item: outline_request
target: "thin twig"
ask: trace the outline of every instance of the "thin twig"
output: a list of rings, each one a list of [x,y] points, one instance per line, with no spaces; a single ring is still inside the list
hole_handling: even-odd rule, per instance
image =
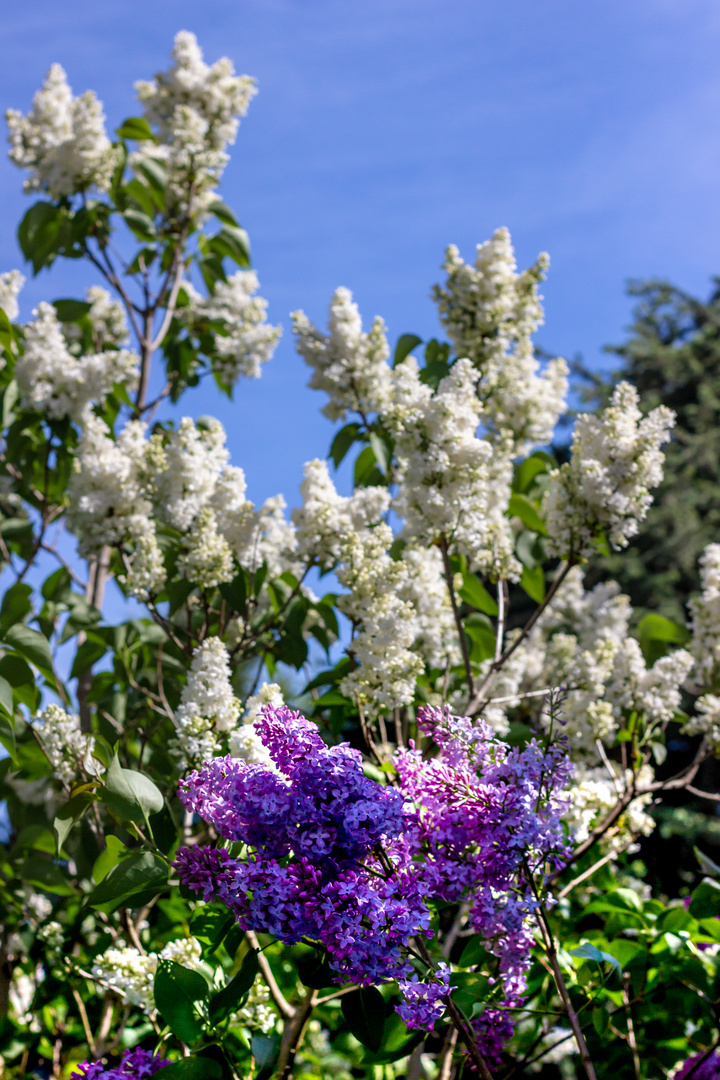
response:
[[[245,930],[245,936],[249,945],[256,952],[260,969],[275,1004],[282,1015],[288,1020],[294,1015],[295,1011],[285,997],[276,981],[270,965],[257,937],[253,931]]]
[[[471,699],[474,694],[474,682],[467,638],[461,618],[454,587],[452,568],[450,562],[447,540],[443,537],[439,545],[443,560],[444,574],[450,597],[453,614],[459,638],[469,695]]]
[[[513,641],[502,653],[498,659],[494,661],[485,677],[475,693],[471,695],[466,711],[468,715],[473,715],[482,710],[488,703],[483,696],[497,672],[528,636],[533,627],[554,597],[573,565],[574,561],[568,561],[562,565],[544,599]]]
[[[635,1080],[642,1080],[640,1061],[632,1016],[630,1005],[630,997],[628,989],[629,983],[629,975],[623,975],[623,989],[622,991],[627,1023],[627,1041],[632,1054],[635,1076]]]

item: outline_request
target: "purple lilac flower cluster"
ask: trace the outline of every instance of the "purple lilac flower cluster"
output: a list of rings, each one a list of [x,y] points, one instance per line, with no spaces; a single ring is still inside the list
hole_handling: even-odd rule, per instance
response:
[[[410,979],[399,980],[399,988],[404,1000],[396,1009],[409,1028],[422,1028],[428,1030],[433,1030],[435,1022],[441,1018],[445,1009],[445,1002],[451,990],[449,982],[452,972],[448,964],[441,962],[435,972],[436,982],[421,981],[415,972]]]
[[[678,1072],[675,1073],[674,1080],[682,1080],[690,1074],[693,1080],[720,1080],[720,1053],[715,1052],[707,1056],[702,1053],[693,1056],[683,1063]]]
[[[523,751],[508,749],[484,724],[453,716],[448,709],[421,709],[417,723],[438,747],[440,756],[426,760],[413,746],[396,754],[397,787],[383,787],[363,776],[361,756],[346,745],[327,747],[314,724],[284,707],[265,706],[257,728],[276,768],[217,758],[181,782],[180,798],[185,806],[212,824],[221,836],[250,848],[244,859],[210,847],[181,848],[175,864],[182,880],[205,899],[224,902],[244,928],[267,932],[290,944],[305,938],[322,943],[339,978],[369,984],[397,978],[404,1001],[397,1009],[409,1027],[432,1028],[450,991],[448,965],[420,980],[409,959],[408,946],[415,935],[431,936],[428,898],[469,901],[471,928],[482,934],[499,961],[498,1001],[477,1019],[476,1031],[488,1060],[495,1060],[513,1028],[504,1007],[517,1005],[523,996],[532,936],[530,921],[536,907],[529,876],[561,861],[567,848],[560,821],[565,804],[558,794],[569,778],[570,767],[563,747],[544,749],[533,742]]]
[[[541,878],[545,864],[560,865],[571,849],[560,822],[568,802],[560,795],[572,772],[566,749],[560,742],[545,749],[533,740],[523,750],[511,749],[496,738],[486,724],[453,716],[448,709],[425,707],[418,712],[418,727],[440,747],[440,756],[426,761],[418,750],[399,751],[396,762],[402,792],[412,799],[414,810],[408,811],[405,837],[411,858],[423,865],[423,880],[432,895],[448,902],[469,901],[469,923],[499,960],[500,1008],[487,1008],[473,1024],[484,1056],[493,1063],[514,1029],[506,1009],[517,1007],[523,999],[533,940],[532,919],[537,907],[531,878]]]
[[[252,851],[247,859],[232,858],[227,852],[205,847],[179,850],[176,865],[182,880],[205,898],[221,901],[234,912],[241,927],[269,933],[290,944],[307,937],[324,945],[339,976],[366,985],[411,974],[405,949],[413,935],[428,931],[429,917],[420,880],[406,867],[387,877],[378,856],[378,845],[391,846],[402,833],[404,798],[396,789],[385,788],[363,776],[361,755],[346,745],[327,747],[315,725],[285,707],[264,707],[257,727],[276,769],[228,757],[213,760],[181,782],[180,797],[185,806],[205,818],[225,839],[246,844]]]
[[[320,737],[317,727],[285,707],[264,707],[256,727],[278,771],[230,757],[213,759],[181,782],[180,798],[184,805],[212,824],[222,837],[254,847],[264,859],[281,860],[291,853],[329,871],[356,865],[381,842],[399,836],[403,823],[403,798],[396,790],[381,787],[363,775],[361,754],[346,745],[328,747]]]
[[[71,1075],[70,1080],[146,1080],[171,1062],[138,1047],[133,1050],[129,1050],[124,1053],[119,1065],[111,1068],[106,1067],[102,1061],[80,1063],[77,1067],[80,1071],[74,1071]]]

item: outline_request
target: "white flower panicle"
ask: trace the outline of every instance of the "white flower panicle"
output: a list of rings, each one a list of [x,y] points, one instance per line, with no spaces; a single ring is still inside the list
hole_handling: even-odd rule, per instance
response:
[[[15,374],[24,407],[35,410],[55,419],[67,416],[76,423],[81,422],[91,403],[102,401],[117,383],[122,384],[131,389],[137,383],[139,359],[136,353],[122,349],[109,349],[97,353],[75,357],[70,351],[60,322],[52,305],[42,301],[33,313],[35,319],[24,327],[25,339],[24,352],[16,364]]]
[[[705,549],[700,561],[701,594],[689,601],[692,635],[691,650],[696,662],[698,676],[704,686],[716,688],[720,682],[720,544],[710,544]]]
[[[11,323],[17,320],[19,314],[18,295],[25,282],[25,276],[16,269],[8,272],[0,274],[0,306]]]
[[[162,590],[166,578],[157,530],[166,526],[181,532],[178,572],[201,587],[212,588],[234,577],[233,555],[251,573],[267,562],[271,576],[298,569],[294,528],[285,518],[285,502],[281,496],[271,497],[258,509],[245,497],[246,483],[241,469],[228,465],[224,428],[213,418],[196,423],[185,417],[177,429],[146,439],[146,426],[136,421],[127,424],[115,441],[103,421],[90,412],[85,417],[70,492],[68,527],[78,537],[81,554],[93,554],[105,545],[131,548],[125,555],[131,565],[125,580],[131,594],[145,600]]]
[[[262,365],[272,357],[282,332],[281,326],[272,326],[266,321],[267,301],[255,295],[259,286],[257,275],[253,270],[239,270],[226,281],[217,283],[213,294],[203,298],[188,282],[184,285],[190,303],[180,310],[180,315],[191,327],[204,326],[210,321],[215,327],[214,342],[213,370],[221,384],[228,389],[233,387],[239,377],[259,378]]]
[[[423,669],[422,657],[412,648],[420,629],[412,603],[401,598],[401,586],[406,579],[407,565],[390,557],[388,550],[394,539],[388,525],[380,524],[376,528],[349,533],[343,542],[342,564],[337,571],[338,581],[351,591],[338,599],[338,606],[353,622],[355,632],[349,649],[359,665],[340,683],[341,692],[356,700],[371,716],[409,703],[413,700],[416,681]]]
[[[683,649],[678,649],[666,656],[656,660],[652,667],[647,667],[638,642],[633,638],[628,638],[616,654],[613,677],[606,690],[607,699],[617,710],[636,711],[654,722],[665,722],[671,720],[679,710],[681,697],[681,688],[691,672],[694,662],[690,653]]]
[[[274,683],[263,683],[257,694],[250,696],[246,701],[243,722],[229,734],[229,751],[233,757],[242,758],[250,764],[261,764],[272,766],[272,760],[255,727],[255,723],[264,705],[279,707],[285,704],[281,687]]]
[[[695,701],[695,714],[684,724],[682,730],[689,736],[699,735],[704,736],[706,746],[714,754],[720,757],[720,697],[714,694],[704,694]]]
[[[233,557],[229,544],[219,531],[216,515],[210,507],[206,506],[200,511],[191,524],[186,538],[187,550],[183,552],[178,560],[178,571],[182,576],[204,588],[213,588],[233,577]]]
[[[81,769],[93,776],[99,775],[104,771],[102,765],[93,757],[94,739],[81,731],[79,717],[68,713],[58,705],[52,704],[37,715],[33,724],[57,779],[64,784],[70,784],[80,775]]]
[[[151,463],[154,468],[151,481],[156,497],[156,504],[163,520],[178,530],[187,530],[200,511],[207,505],[213,493],[216,482],[229,456],[225,443],[225,432],[220,422],[211,417],[197,425],[185,416],[176,430],[169,433],[163,442],[162,436],[154,436]]]
[[[153,987],[159,961],[164,960],[174,961],[192,970],[200,970],[202,949],[199,941],[193,937],[169,942],[159,953],[151,952],[143,953],[137,947],[119,946],[111,947],[95,959],[91,972],[92,978],[106,988],[117,994],[126,1005],[141,1008],[148,1016],[155,1010]]]
[[[91,972],[92,977],[106,988],[117,994],[127,1005],[140,1008],[148,1014],[154,1010],[153,986],[157,965],[157,953],[142,953],[136,947],[111,947],[95,959]]]
[[[578,844],[582,843],[588,836],[592,828],[604,819],[616,805],[620,794],[633,783],[633,776],[630,770],[623,776],[610,777],[605,767],[589,767],[579,763],[575,769],[575,776],[567,792],[570,799],[570,805],[564,817]],[[655,820],[645,811],[654,798],[650,792],[632,800],[612,829],[605,833],[600,842],[601,849],[613,853],[618,853],[626,848],[628,837],[649,836],[655,828]],[[646,765],[635,775],[634,782],[640,788],[652,780],[652,770]]]
[[[330,420],[344,420],[348,411],[365,414],[381,412],[388,402],[390,390],[390,370],[387,363],[389,351],[383,320],[376,316],[369,333],[363,332],[361,319],[357,305],[352,301],[352,294],[347,288],[338,288],[334,294],[330,306],[328,335],[322,334],[301,310],[291,314],[298,352],[314,372],[308,384],[311,388],[324,391],[330,400],[321,410]]]
[[[410,357],[394,370],[392,400],[382,418],[395,436],[400,488],[393,507],[405,520],[403,536],[419,545],[428,545],[442,537],[452,550],[467,556],[471,568],[516,579],[520,576],[520,566],[513,554],[513,539],[510,523],[504,512],[508,503],[512,478],[512,461],[507,452],[476,436],[481,406],[476,394],[474,369],[468,359],[458,360],[434,393],[420,381],[416,360]]]
[[[17,110],[7,110],[6,115],[9,130],[10,158],[17,166],[31,171],[23,186],[27,192],[45,190],[53,197],[65,196],[95,188],[102,191],[109,187],[115,165],[115,153],[105,132],[103,108],[93,91],[88,91],[75,99],[67,82],[66,73],[59,64],[52,64],[42,88],[34,95],[32,111],[25,116]]]
[[[175,715],[176,735],[172,742],[171,750],[182,771],[198,766],[216,755],[223,738],[235,729],[240,713],[240,704],[234,695],[230,681],[230,664],[227,649],[219,638],[212,637],[205,640],[194,652],[190,673],[181,697],[181,703]]]
[[[435,286],[433,292],[442,324],[446,329],[456,356],[469,358],[477,372],[479,398],[482,403],[482,419],[492,439],[513,443],[515,454],[549,442],[560,414],[564,411],[568,384],[568,367],[563,359],[552,360],[542,372],[533,351],[532,335],[543,321],[543,309],[537,287],[549,264],[548,255],[541,254],[537,263],[522,273],[518,273],[509,231],[503,228],[496,231],[490,240],[477,246],[475,265],[465,264],[454,245],[448,246],[443,267],[447,275],[445,287]]]
[[[148,81],[140,81],[135,84],[138,99],[143,104],[143,116],[155,130],[159,145],[145,143],[131,161],[140,161],[146,155],[159,160],[168,168],[170,201],[187,213],[201,212],[212,198],[228,159],[226,147],[234,142],[240,118],[246,114],[249,103],[255,92],[255,81],[246,75],[236,76],[231,60],[223,57],[211,66],[205,63],[195,35],[187,31],[182,31],[175,36],[171,67]]]
[[[68,527],[79,537],[81,555],[91,555],[105,545],[114,545],[122,541],[128,532],[133,533],[137,519],[146,520],[151,512],[151,504],[142,499],[139,476],[145,452],[145,425],[138,421],[129,422],[115,441],[111,438],[109,429],[103,420],[90,412],[85,418],[80,439],[76,461],[76,471],[70,484],[70,505],[68,511]]]
[[[129,335],[125,312],[122,304],[112,298],[109,292],[100,286],[91,286],[86,292],[86,300],[91,305],[88,315],[93,327],[93,337],[99,352],[103,347],[112,346],[119,348],[127,344]]]
[[[435,547],[416,547],[408,545],[403,551],[401,561],[405,571],[403,580],[399,587],[399,597],[411,604],[415,614],[416,634],[413,646],[430,668],[444,668],[448,665],[453,666],[461,662],[460,646],[450,596],[445,578],[441,552]]]
[[[336,490],[328,471],[327,462],[315,458],[304,466],[304,479],[300,489],[303,500],[302,506],[292,511],[292,519],[297,531],[298,554],[304,558],[315,558],[322,567],[329,567],[339,560],[344,540],[351,531],[357,531],[380,522],[389,509],[391,497],[386,488],[375,486],[359,488],[349,497],[340,496]]]
[[[545,496],[545,517],[552,551],[561,556],[587,557],[595,552],[598,539],[603,532],[612,548],[623,548],[635,534],[652,501],[650,491],[661,482],[664,457],[659,447],[669,439],[675,417],[671,410],[659,405],[643,419],[639,408],[637,391],[629,383],[621,382],[615,389],[609,406],[599,414],[584,414],[578,418],[573,435],[571,460],[550,473],[550,483]]]

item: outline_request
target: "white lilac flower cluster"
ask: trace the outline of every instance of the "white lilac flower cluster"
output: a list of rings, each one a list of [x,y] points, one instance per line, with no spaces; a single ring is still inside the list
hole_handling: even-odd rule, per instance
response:
[[[632,613],[628,598],[620,593],[616,582],[602,583],[585,591],[581,569],[574,567],[526,639],[492,681],[489,693],[492,699],[481,715],[501,734],[507,731],[509,718],[529,717],[534,725],[548,726],[550,718],[547,692],[551,688],[563,688],[560,712],[572,759],[577,767],[569,794],[571,802],[569,818],[581,842],[624,792],[631,778],[606,760],[601,765],[598,745],[610,747],[632,711],[640,714],[647,729],[662,725],[678,715],[682,690],[693,668],[693,658],[685,649],[677,649],[648,667],[637,642],[628,632]],[[634,800],[603,842],[611,850],[620,850],[629,835],[646,835],[655,825],[645,808],[653,798],[649,794]],[[689,731],[711,731],[720,718],[720,712],[699,700]],[[652,779],[652,769],[646,765],[635,783],[641,788]]]
[[[91,286],[86,293],[86,300],[90,305],[88,316],[92,326],[94,344],[98,351],[108,347],[122,348],[128,342],[128,327],[123,306],[119,301],[113,299],[108,291],[100,286]],[[71,326],[65,326],[64,331],[67,337]]]
[[[17,269],[0,274],[0,307],[5,313],[9,321],[14,322],[19,316],[18,295],[25,282],[25,277]]]
[[[282,332],[280,326],[273,326],[266,322],[267,301],[255,295],[259,286],[256,272],[249,270],[239,270],[226,281],[217,282],[211,295],[203,298],[188,281],[183,285],[189,303],[178,312],[191,330],[213,329],[213,345],[212,368],[222,387],[230,389],[240,376],[258,379],[263,364],[271,358]]]
[[[424,547],[441,538],[453,552],[466,555],[471,569],[517,579],[521,569],[513,554],[513,534],[505,511],[509,502],[513,463],[509,455],[477,435],[481,407],[475,388],[475,372],[469,360],[459,359],[434,392],[421,381],[415,358],[409,357],[393,371],[391,402],[382,417],[396,440],[399,491],[392,505],[405,522],[402,537]]]
[[[234,728],[229,737],[228,744],[230,754],[234,757],[243,759],[250,764],[262,764],[274,769],[272,759],[256,728],[255,722],[263,706],[268,704],[278,708],[285,704],[281,687],[275,683],[263,683],[257,694],[252,695],[246,700],[243,722]]]
[[[115,153],[105,131],[103,107],[93,91],[88,91],[76,98],[68,84],[65,70],[58,64],[52,64],[42,88],[34,95],[32,109],[25,117],[17,110],[7,110],[6,115],[9,130],[10,158],[16,165],[31,172],[23,187],[28,192],[44,190],[56,198],[95,188],[102,191],[109,187],[115,165]]]
[[[504,444],[510,441],[516,454],[550,442],[559,414],[564,411],[568,382],[568,366],[563,359],[553,359],[541,373],[531,337],[543,320],[543,310],[537,288],[549,264],[548,255],[541,254],[536,264],[518,274],[509,231],[503,228],[496,231],[491,239],[477,246],[475,265],[465,263],[454,245],[448,246],[443,267],[447,275],[445,285],[432,288],[441,321],[452,343],[455,356],[469,358],[475,369],[479,399],[482,404],[482,421],[492,439]]]
[[[131,164],[139,165],[148,157],[161,163],[168,171],[169,212],[194,215],[203,211],[211,201],[228,159],[226,147],[234,142],[240,118],[246,114],[249,103],[256,91],[254,79],[244,75],[236,76],[231,60],[223,57],[211,66],[204,62],[202,52],[193,33],[182,31],[175,36],[171,67],[148,81],[138,81],[135,87],[145,118],[154,130],[157,143],[141,143],[138,152],[131,157]]]
[[[700,561],[701,594],[689,601],[692,634],[691,649],[696,661],[698,675],[702,685],[712,689],[720,685],[720,544],[710,544],[705,549]]]
[[[33,724],[56,778],[62,783],[69,785],[79,776],[82,770],[92,776],[100,775],[104,769],[93,755],[94,739],[81,731],[79,716],[68,713],[58,705],[50,704],[34,719]]]
[[[154,1012],[153,984],[159,961],[164,960],[173,961],[196,971],[201,967],[201,944],[193,937],[169,942],[159,953],[151,952],[143,953],[138,948],[123,945],[110,947],[95,959],[91,972],[92,978],[98,982],[103,989],[111,990],[119,996],[126,1005],[138,1007],[148,1014]]]
[[[200,586],[213,587],[234,577],[233,556],[251,573],[266,561],[273,576],[295,566],[293,528],[284,516],[285,503],[280,495],[269,499],[258,509],[245,497],[246,485],[242,469],[229,465],[224,428],[213,418],[196,423],[185,417],[175,430],[147,438],[145,424],[130,421],[115,441],[103,421],[91,414],[84,423],[70,493],[68,525],[78,538],[81,553],[88,556],[105,545],[130,545],[126,582],[131,593],[144,600],[161,590],[165,582],[165,570],[157,535],[158,527],[168,526],[182,534],[182,548],[178,562],[178,572]]]
[[[302,488],[303,506],[293,512],[300,558],[316,561],[324,568],[335,566],[339,583],[349,590],[338,599],[338,606],[354,626],[351,652],[358,665],[342,682],[341,691],[357,699],[363,709],[372,715],[412,702],[416,680],[425,663],[438,667],[457,662],[458,646],[449,595],[443,577],[442,559],[438,548],[407,545],[397,559],[390,552],[394,538],[390,527],[381,520],[389,508],[390,496],[384,487],[359,488],[349,497],[339,496],[329,475],[326,463],[316,460],[306,464]]]
[[[24,352],[16,363],[15,375],[24,407],[40,412],[53,419],[59,419],[66,416],[76,423],[81,423],[91,404],[102,401],[116,384],[123,384],[130,390],[137,382],[139,359],[136,352],[110,347],[96,353],[74,356],[53,305],[42,301],[33,313],[34,319],[24,327]],[[96,294],[94,302],[108,315],[108,293],[101,297]],[[117,314],[113,309],[111,329],[114,333],[118,327]]]
[[[326,392],[330,401],[321,410],[331,420],[344,420],[348,411],[365,415],[382,412],[388,403],[390,391],[390,370],[387,363],[389,352],[383,320],[376,317],[369,332],[363,332],[360,314],[349,289],[339,287],[332,298],[329,314],[329,332],[326,336],[316,328],[302,311],[293,312],[292,317],[297,351],[314,371],[308,386]]]
[[[221,740],[236,728],[240,712],[240,704],[234,694],[230,681],[231,672],[227,649],[219,638],[213,637],[205,640],[194,652],[189,675],[182,693],[180,706],[175,714],[176,734],[171,744],[171,751],[182,772],[198,766],[218,754]]]
[[[635,534],[652,501],[650,491],[661,482],[664,457],[659,447],[669,439],[675,419],[674,412],[661,405],[642,418],[637,391],[629,383],[621,382],[614,390],[610,405],[599,414],[584,414],[576,420],[570,461],[551,473],[544,505],[546,525],[550,538],[552,551],[561,556],[588,557],[597,550],[597,542],[603,534],[612,548],[623,548]]]

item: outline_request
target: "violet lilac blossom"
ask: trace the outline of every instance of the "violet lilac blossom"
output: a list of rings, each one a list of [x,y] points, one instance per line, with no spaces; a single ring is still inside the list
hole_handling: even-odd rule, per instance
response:
[[[447,708],[421,708],[417,726],[434,741],[437,756],[428,758],[412,745],[394,757],[396,786],[384,786],[364,776],[361,755],[346,745],[326,746],[316,726],[288,708],[267,705],[256,726],[275,768],[228,757],[211,760],[181,782],[179,796],[185,808],[205,818],[225,840],[246,845],[242,858],[223,849],[199,846],[179,850],[175,864],[182,881],[208,901],[224,902],[243,928],[272,934],[287,944],[310,939],[324,947],[338,980],[367,985],[397,979],[403,1000],[397,1009],[409,1027],[433,1028],[451,991],[451,967],[443,962],[436,971],[418,970],[413,937],[431,937],[432,901],[469,904],[469,927],[484,937],[489,954],[498,960],[489,982],[489,1006],[474,1024],[484,1055],[494,1061],[513,1030],[507,1010],[522,1001],[532,945],[535,908],[534,878],[541,884],[545,865],[558,866],[569,847],[560,822],[566,805],[560,793],[571,772],[564,746],[543,747],[533,741],[523,750],[509,749],[485,724],[453,716]]]

